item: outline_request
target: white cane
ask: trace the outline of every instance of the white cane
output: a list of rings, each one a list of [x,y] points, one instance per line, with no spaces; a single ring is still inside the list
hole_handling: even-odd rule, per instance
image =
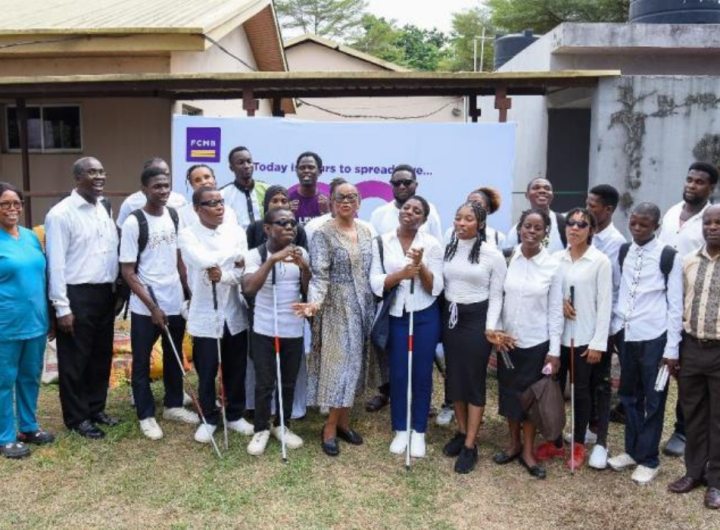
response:
[[[575,372],[574,368],[575,362],[575,322],[574,318],[571,322],[570,355],[570,376],[571,398],[571,447],[570,452],[571,474],[574,474],[575,470],[574,451],[575,419]],[[570,302],[574,310],[574,300],[575,290],[574,286],[570,286]]]
[[[410,286],[410,298],[409,323],[408,346],[407,400],[406,415],[406,430],[407,434],[406,457],[406,470],[410,471],[411,461],[411,413],[412,391],[412,371],[413,349],[414,317],[414,292],[415,278],[412,278]]]
[[[224,434],[224,443],[226,452],[229,448],[228,435],[228,427],[226,411],[226,401],[222,364],[221,345],[222,337],[224,333],[224,326],[220,319],[219,313],[216,282],[212,282],[212,288],[213,302],[216,320],[216,326],[218,329],[217,345],[218,365],[218,369],[220,396],[221,410],[223,422]]]
[[[280,357],[280,344],[278,328],[278,315],[276,285],[276,271],[275,264],[273,264],[272,269],[273,314],[274,320],[274,334],[276,369],[278,396],[278,412],[280,420],[281,436],[281,442],[282,458],[285,463],[288,461],[285,437],[285,426],[283,405],[282,384]]]

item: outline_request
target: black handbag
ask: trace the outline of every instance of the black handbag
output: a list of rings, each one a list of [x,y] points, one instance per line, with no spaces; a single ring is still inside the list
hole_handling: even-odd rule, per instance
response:
[[[386,351],[390,330],[390,309],[395,299],[399,285],[397,285],[389,290],[384,291],[378,307],[376,313],[371,332],[371,341],[373,345],[383,351]],[[387,273],[384,266],[384,250],[381,235],[375,238],[378,245],[380,259],[380,263],[383,273]]]

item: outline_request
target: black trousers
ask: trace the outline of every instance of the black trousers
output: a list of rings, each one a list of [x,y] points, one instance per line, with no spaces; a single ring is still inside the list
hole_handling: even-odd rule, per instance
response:
[[[247,363],[247,330],[232,336],[226,325],[221,342],[222,378],[225,392],[226,414],[228,422],[241,420],[245,407],[245,382]],[[211,338],[195,337],[193,343],[193,362],[198,376],[199,396],[200,405],[207,422],[212,425],[218,425],[220,416],[220,412],[216,404],[216,387],[215,382],[218,371],[217,339]]]
[[[131,382],[138,418],[140,420],[155,416],[155,403],[150,384],[150,369],[152,349],[158,337],[162,336],[163,364],[163,379],[165,392],[164,403],[165,408],[183,407],[183,387],[182,372],[165,332],[152,323],[152,319],[148,316],[131,313],[131,327],[132,369]],[[168,327],[178,353],[182,357],[182,344],[185,327],[185,322],[181,315],[168,316]]]
[[[612,350],[609,343],[608,348],[603,354],[599,363],[592,365],[591,372],[590,386],[591,408],[590,423],[596,428],[597,440],[597,444],[607,448],[607,438],[609,427],[609,421],[611,398],[612,385],[611,380]]]
[[[65,425],[70,429],[105,410],[111,368],[113,347],[115,298],[111,284],[67,285],[67,293],[74,318],[73,335],[57,330],[57,345],[60,401]]]
[[[684,413],[687,438],[685,453],[685,460],[687,475],[699,480],[705,477],[710,487],[720,488],[720,344],[704,343],[700,342],[686,335],[682,341],[680,357],[681,368],[678,380],[679,386],[679,401]]]
[[[276,367],[274,338],[252,332],[252,355],[255,371],[255,414],[254,429],[256,433],[269,429],[272,399],[277,387]],[[292,413],[295,386],[304,348],[303,337],[298,338],[280,338],[280,369],[282,381],[283,412],[285,425],[289,424]],[[279,414],[275,414],[274,426],[280,426]]]
[[[588,363],[585,357],[580,357],[587,349],[587,345],[574,347],[574,371],[575,401],[575,429],[573,436],[575,442],[584,445],[586,431],[589,424],[591,411],[590,384],[592,370],[594,365]],[[561,387],[564,393],[567,384],[569,384],[570,360],[570,347],[561,346],[561,364],[559,374],[559,380]]]

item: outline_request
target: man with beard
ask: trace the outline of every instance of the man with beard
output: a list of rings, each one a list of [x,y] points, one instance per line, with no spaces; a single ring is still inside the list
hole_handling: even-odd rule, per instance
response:
[[[676,249],[682,258],[700,248],[704,243],[702,230],[703,222],[703,215],[710,206],[710,198],[718,181],[718,170],[712,164],[697,162],[690,166],[685,181],[683,200],[670,208],[663,217],[659,239]],[[686,438],[685,431],[685,424],[682,410],[678,404],[676,408],[676,420],[674,433],[666,444],[663,452],[668,456],[678,457],[684,455]]]
[[[239,146],[232,149],[228,156],[229,167],[235,176],[234,181],[221,189],[221,193],[227,207],[232,208],[236,214],[239,223],[244,231],[251,223],[262,218],[264,214],[263,207],[263,202],[268,185],[267,183],[253,179],[254,167],[252,156],[247,147]]]
[[[567,245],[565,229],[565,219],[562,214],[555,212],[550,209],[554,196],[553,187],[550,181],[541,177],[537,177],[528,184],[525,195],[532,209],[538,209],[547,212],[551,220],[551,224],[549,236],[543,244],[551,254],[560,250],[564,250]],[[506,248],[512,249],[518,245],[518,234],[517,225],[514,225],[508,233],[506,243]]]
[[[299,154],[296,163],[296,171],[299,183],[299,187],[291,192],[289,196],[290,206],[298,222],[302,225],[313,219],[329,212],[329,201],[327,196],[319,192],[317,188],[317,181],[323,170],[322,160],[318,154],[309,151]]]

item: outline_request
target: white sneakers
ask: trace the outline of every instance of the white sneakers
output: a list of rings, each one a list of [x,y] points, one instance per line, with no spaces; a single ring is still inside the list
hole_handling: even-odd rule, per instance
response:
[[[453,421],[454,417],[454,411],[451,407],[447,407],[443,406],[438,414],[436,418],[436,424],[440,426],[447,426]]]
[[[287,448],[293,450],[300,448],[303,444],[303,441],[297,434],[293,433],[286,425],[285,430],[285,443]],[[271,430],[272,435],[279,441],[281,441],[282,435],[282,430],[278,425],[277,427],[273,426]]]
[[[238,419],[240,420],[232,421],[228,422],[228,428],[231,430],[239,433],[246,436],[250,436],[254,434],[254,428],[252,424],[248,422],[243,418]]]
[[[163,412],[163,419],[194,425],[200,424],[200,419],[196,413],[181,407],[174,407],[172,408],[165,408]]]
[[[419,433],[413,430],[411,431],[410,440],[411,444],[410,451],[411,456],[417,458],[421,458],[425,457],[426,453],[425,433]],[[407,448],[408,438],[406,431],[396,431],[395,436],[390,446],[390,452],[399,455],[404,454]]]
[[[648,485],[659,473],[659,468],[650,468],[639,464],[635,470],[632,475],[632,479],[634,483],[640,486]]]
[[[194,436],[195,441],[201,443],[211,443],[211,440],[214,434],[217,429],[217,425],[204,424],[200,424],[197,429]]]
[[[390,446],[390,452],[394,454],[403,454],[406,450],[407,445],[408,441],[407,431],[396,431],[396,434]]]
[[[619,455],[608,459],[608,463],[612,469],[616,471],[620,471],[637,465],[636,461],[632,457],[626,453],[623,453]]]
[[[151,440],[158,440],[163,437],[163,433],[161,429],[157,423],[154,417],[150,417],[139,421],[140,428],[144,436],[145,436]]]
[[[255,456],[259,456],[263,454],[267,445],[270,435],[270,430],[264,430],[254,434],[250,442],[247,447],[247,451],[249,455]]]
[[[607,468],[608,462],[608,452],[606,448],[600,445],[595,445],[591,454],[588,464],[591,468],[599,470],[603,470]]]
[[[592,445],[597,443],[597,434],[593,432],[587,427],[585,436],[584,443]],[[572,433],[569,432],[564,434],[564,439],[566,443],[571,443],[573,439]]]

